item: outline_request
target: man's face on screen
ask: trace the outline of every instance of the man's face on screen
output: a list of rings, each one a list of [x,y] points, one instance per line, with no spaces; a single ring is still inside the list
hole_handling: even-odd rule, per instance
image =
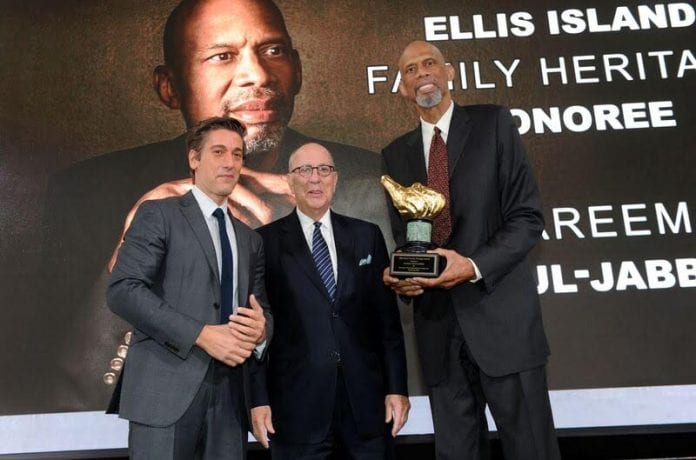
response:
[[[180,107],[189,126],[210,116],[231,116],[243,122],[247,128],[247,154],[270,151],[278,147],[293,111],[294,99],[301,85],[301,70],[298,56],[285,29],[282,17],[265,3],[246,0],[209,0],[198,3],[181,28],[181,53],[175,79]]]

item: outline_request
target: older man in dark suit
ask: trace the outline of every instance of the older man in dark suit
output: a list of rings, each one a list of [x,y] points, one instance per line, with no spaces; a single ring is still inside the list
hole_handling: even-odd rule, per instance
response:
[[[259,359],[270,338],[271,322],[264,288],[264,258],[262,240],[250,229],[230,215],[227,198],[237,183],[244,156],[243,127],[238,121],[228,118],[214,118],[205,121],[193,129],[188,140],[188,159],[194,182],[194,188],[184,196],[144,202],[140,207],[127,233],[111,278],[107,293],[108,306],[136,329],[122,375],[123,383],[116,390],[120,399],[120,416],[129,420],[129,454],[134,459],[187,459],[191,458],[222,459],[244,459],[247,434],[247,363],[253,352],[252,365]]]
[[[276,324],[274,340],[270,347],[267,372],[258,372],[252,390],[253,402],[252,416],[255,436],[267,447],[267,433],[271,432],[271,450],[274,459],[326,459],[337,447],[356,459],[385,459],[392,446],[389,433],[394,437],[405,423],[410,405],[407,398],[406,367],[403,337],[395,297],[382,283],[381,274],[388,261],[384,238],[376,225],[332,212],[330,208],[339,175],[328,149],[311,142],[299,148],[290,158],[288,179],[297,203],[297,209],[280,220],[259,229],[267,252],[266,264],[267,286]]]
[[[505,457],[509,459],[559,459],[546,382],[545,366],[549,352],[542,322],[539,299],[526,256],[539,240],[544,224],[539,193],[519,135],[508,111],[499,106],[457,106],[451,99],[447,82],[454,78],[454,69],[446,63],[439,50],[428,42],[416,41],[407,46],[398,62],[401,75],[400,94],[415,105],[421,122],[419,127],[395,140],[383,150],[386,171],[400,184],[424,183],[447,196],[447,206],[433,224],[434,241],[443,248],[435,250],[446,258],[447,265],[440,277],[395,279],[385,271],[385,282],[402,295],[414,297],[414,320],[425,380],[428,386],[434,423],[437,455],[440,459],[489,458],[485,407],[488,403],[499,432]],[[392,225],[397,244],[405,241],[405,226],[396,210],[392,208]]]

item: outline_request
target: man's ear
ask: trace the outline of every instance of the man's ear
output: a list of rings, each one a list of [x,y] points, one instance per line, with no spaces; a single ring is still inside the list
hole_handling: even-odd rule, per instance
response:
[[[449,63],[445,63],[447,73],[447,77],[449,81],[453,81],[456,73],[454,67]]]
[[[292,53],[295,73],[295,79],[294,94],[297,95],[300,91],[302,84],[302,77],[303,79],[302,71],[302,67],[301,60],[298,51],[293,49]]]
[[[167,65],[158,65],[153,72],[153,87],[162,102],[170,109],[179,110],[181,106],[174,79],[173,71]]]
[[[188,161],[190,170],[195,172],[199,164],[200,160],[200,153],[193,149],[188,150]]]
[[[405,97],[403,98],[408,98],[408,95],[406,90],[404,86],[403,80],[404,79],[400,78],[398,89],[400,96]]]

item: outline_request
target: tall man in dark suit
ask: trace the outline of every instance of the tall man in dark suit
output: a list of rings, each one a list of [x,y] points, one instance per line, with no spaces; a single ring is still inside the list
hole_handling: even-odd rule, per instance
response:
[[[395,140],[382,151],[386,170],[400,184],[425,183],[446,195],[448,205],[435,220],[433,230],[438,253],[446,258],[447,266],[441,275],[435,279],[415,278],[399,280],[384,273],[385,282],[402,295],[413,297],[416,334],[434,422],[437,456],[442,459],[489,458],[485,409],[488,404],[499,432],[505,457],[509,459],[560,459],[555,435],[546,382],[545,366],[549,350],[544,332],[536,286],[525,257],[539,240],[544,225],[539,193],[518,132],[508,111],[500,106],[457,106],[451,99],[447,82],[454,78],[454,71],[437,48],[427,42],[417,41],[408,45],[399,59],[401,96],[414,103],[421,122],[419,127]],[[397,245],[405,241],[405,224],[392,208],[392,224]]]
[[[270,338],[272,324],[265,293],[263,244],[260,237],[244,224],[232,217],[228,207],[228,197],[237,183],[244,156],[243,126],[232,118],[215,118],[204,121],[192,130],[188,140],[188,159],[194,182],[194,188],[184,196],[144,202],[140,207],[127,233],[111,278],[107,293],[108,306],[136,329],[122,376],[123,381],[116,391],[120,393],[120,416],[129,420],[129,451],[132,459],[191,459],[199,455],[207,459],[244,459],[247,434],[247,361],[256,364]]]
[[[335,209],[382,224],[383,230],[388,228],[387,205],[378,182],[380,159],[378,154],[351,146],[312,139],[288,127],[293,112],[295,97],[302,87],[302,65],[279,9],[271,0],[183,0],[171,13],[165,27],[163,39],[164,62],[153,71],[153,86],[162,102],[170,109],[180,111],[187,127],[211,116],[229,116],[241,120],[246,126],[247,157],[231,199],[236,217],[254,227],[282,217],[295,205],[284,174],[290,153],[306,142],[318,142],[332,151],[343,176]],[[54,176],[49,189],[44,283],[52,289],[42,297],[51,308],[42,308],[42,321],[52,325],[46,338],[50,362],[45,364],[51,387],[56,392],[51,410],[102,409],[112,388],[103,383],[113,381],[128,345],[124,338],[128,328],[101,305],[108,275],[107,264],[114,253],[130,212],[141,198],[151,199],[185,194],[191,187],[187,165],[183,154],[186,150],[184,136],[174,139],[98,156],[81,162]]]
[[[301,147],[290,157],[288,179],[298,207],[287,216],[258,230],[263,238],[266,251],[266,281],[276,324],[274,340],[270,347],[267,370],[257,373],[252,389],[253,399],[252,417],[255,436],[268,448],[267,433],[271,433],[271,450],[274,459],[326,459],[337,445],[356,459],[385,459],[391,448],[388,423],[392,422],[391,435],[396,436],[406,420],[410,406],[407,395],[405,351],[399,315],[394,294],[382,284],[382,270],[388,264],[386,247],[380,230],[376,225],[329,211],[339,176],[331,155],[322,145],[311,143]]]

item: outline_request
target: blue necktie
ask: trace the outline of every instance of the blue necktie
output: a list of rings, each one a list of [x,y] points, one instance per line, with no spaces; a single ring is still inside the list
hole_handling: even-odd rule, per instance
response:
[[[322,224],[319,222],[315,222],[312,241],[312,254],[315,264],[323,283],[328,291],[331,301],[334,302],[336,294],[336,283],[334,277],[332,264],[327,244],[322,235],[320,228]]]
[[[221,271],[221,301],[220,322],[223,324],[229,321],[228,316],[232,314],[233,308],[234,283],[233,274],[233,257],[229,238],[226,229],[226,225],[224,213],[221,208],[217,208],[213,213],[217,220],[218,224],[220,237],[222,266]]]

